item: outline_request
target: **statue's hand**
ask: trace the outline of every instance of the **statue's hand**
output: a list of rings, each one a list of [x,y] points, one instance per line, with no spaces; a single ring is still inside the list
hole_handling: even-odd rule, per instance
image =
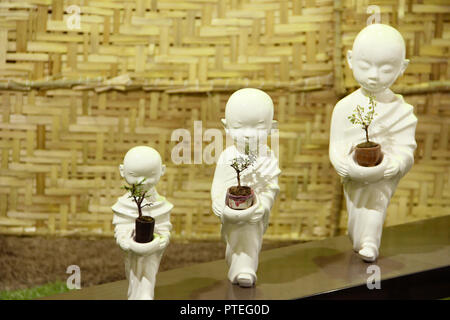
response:
[[[349,176],[349,168],[348,161],[344,161],[348,158],[344,159],[342,159],[340,158],[335,160],[334,165],[335,169],[339,176],[340,176],[343,178],[345,178]]]
[[[130,246],[130,242],[134,240],[132,240],[134,230],[132,229],[126,231],[125,232],[116,238],[116,242],[120,247],[122,250],[127,251],[129,250]]]
[[[160,235],[159,238],[159,246],[160,250],[164,250],[168,245],[170,241],[168,236],[164,235]]]
[[[255,193],[255,195],[254,202],[252,206],[246,209],[241,210],[237,210],[233,209],[226,205],[225,206],[223,210],[222,216],[222,222],[226,221],[227,222],[236,223],[243,222],[247,222],[253,218],[254,218],[254,214],[258,211],[259,211],[260,203]]]
[[[399,162],[394,159],[390,158],[389,157],[389,162],[384,172],[384,177],[386,178],[390,178],[396,176],[400,171],[400,166]]]
[[[368,167],[360,166],[353,158],[349,165],[349,178],[352,180],[367,183],[372,183],[378,181],[382,179],[385,171],[386,166],[388,162],[386,157],[384,157],[381,163],[376,166],[372,167]]]
[[[130,247],[129,249],[134,253],[138,255],[144,256],[148,256],[157,252],[160,250],[160,236],[156,234],[154,234],[154,238],[151,242],[145,243],[139,243],[131,239],[130,243]]]

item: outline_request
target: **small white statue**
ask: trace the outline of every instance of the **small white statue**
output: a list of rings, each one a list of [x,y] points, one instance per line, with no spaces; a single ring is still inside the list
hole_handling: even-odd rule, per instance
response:
[[[399,181],[410,169],[414,162],[414,152],[416,148],[415,133],[417,119],[413,113],[413,107],[404,101],[401,95],[393,93],[389,88],[408,66],[409,60],[405,59],[405,43],[401,35],[396,29],[384,24],[373,24],[366,27],[357,35],[352,48],[347,55],[348,62],[355,78],[361,87],[338,102],[335,107],[332,116],[330,135],[329,156],[332,164],[342,179],[348,212],[348,233],[354,248],[365,262],[373,262],[378,257],[383,225],[387,208]]]
[[[129,282],[128,293],[128,300],[152,300],[154,296],[155,279],[163,253],[169,243],[170,233],[172,226],[170,222],[170,215],[173,205],[162,196],[158,194],[155,187],[165,170],[160,155],[155,149],[144,146],[138,146],[129,150],[125,155],[123,163],[119,166],[120,174],[131,187],[124,187],[128,192],[119,198],[112,208],[114,214],[113,223],[115,227],[115,235],[116,241],[125,252],[125,272]],[[139,228],[142,224],[138,224],[138,217],[143,217],[144,222],[154,219],[154,231],[148,229],[147,234],[143,233],[137,239],[135,225]],[[146,236],[151,236],[148,240],[142,238]]]
[[[212,207],[214,214],[221,218],[222,225],[221,232],[222,238],[226,243],[226,260],[229,267],[228,278],[233,284],[238,284],[243,287],[251,287],[256,283],[259,254],[261,248],[263,236],[268,225],[270,211],[279,192],[278,177],[281,172],[278,166],[278,161],[274,153],[267,145],[267,138],[272,128],[274,111],[272,99],[264,92],[258,89],[244,88],[233,93],[226,104],[225,117],[222,121],[226,131],[233,139],[234,144],[228,147],[220,154],[215,172],[211,191]],[[232,194],[231,189],[241,189],[242,195]]]

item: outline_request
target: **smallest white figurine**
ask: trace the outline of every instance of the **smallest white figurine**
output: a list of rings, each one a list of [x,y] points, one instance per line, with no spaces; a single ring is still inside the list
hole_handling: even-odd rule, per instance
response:
[[[129,150],[124,157],[123,163],[119,167],[120,173],[128,185],[123,187],[128,191],[111,207],[114,213],[113,224],[115,228],[115,238],[117,243],[125,252],[125,272],[129,282],[128,293],[128,300],[153,300],[156,275],[164,250],[168,245],[172,226],[170,222],[170,215],[173,205],[162,196],[157,193],[156,186],[165,169],[159,154],[155,149],[145,146],[138,146]]]

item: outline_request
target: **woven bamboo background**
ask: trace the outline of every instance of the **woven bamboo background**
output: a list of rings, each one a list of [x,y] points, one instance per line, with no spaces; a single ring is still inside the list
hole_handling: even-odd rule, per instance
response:
[[[171,160],[171,149],[177,142],[170,140],[173,129],[186,128],[194,141],[194,121],[202,120],[203,129],[220,128],[226,101],[233,91],[242,87],[260,87],[270,94],[275,104],[275,117],[280,123],[281,194],[273,209],[266,239],[315,239],[330,236],[345,229],[346,216],[340,185],[328,159],[328,143],[330,116],[334,105],[342,94],[353,90],[352,76],[342,57],[367,19],[364,8],[373,3],[364,1],[216,1],[87,1],[30,0],[0,2],[0,103],[2,107],[0,126],[1,167],[0,172],[0,233],[23,234],[112,236],[111,206],[122,193],[118,165],[129,148],[142,144],[156,147],[163,156],[168,169],[157,189],[175,204],[172,217],[175,237],[186,239],[219,238],[219,220],[211,213],[209,192],[215,165],[211,164],[174,165]],[[448,65],[450,7],[441,1],[379,1],[382,22],[396,25],[407,40],[410,65],[405,76],[397,82],[397,92],[412,93],[404,98],[414,106],[419,117],[417,163],[401,183],[389,209],[387,225],[450,213],[450,179]],[[67,24],[73,15],[67,9],[73,3],[81,8],[81,29],[70,29]]]

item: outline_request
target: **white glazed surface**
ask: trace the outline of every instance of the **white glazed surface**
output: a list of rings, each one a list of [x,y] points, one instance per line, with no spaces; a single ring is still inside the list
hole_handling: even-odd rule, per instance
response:
[[[353,50],[348,52],[348,63],[361,88],[340,100],[333,110],[330,133],[329,157],[332,164],[342,179],[348,212],[348,234],[353,244],[353,248],[365,261],[374,261],[378,257],[383,225],[388,204],[400,180],[410,169],[414,162],[414,152],[416,148],[415,133],[417,119],[414,115],[412,106],[406,103],[401,95],[394,94],[389,88],[405,70],[409,62],[405,57],[405,48],[402,36],[392,27],[380,24],[366,26],[358,35],[353,45]],[[375,96],[376,106],[375,111],[376,115],[369,129],[370,140],[380,144],[384,155],[382,163],[371,168],[359,166],[354,159],[354,147],[365,139],[364,132],[361,128],[353,124],[347,119],[357,105],[367,106],[369,101],[368,94]]]
[[[226,243],[226,260],[229,267],[228,278],[233,284],[246,280],[239,285],[246,286],[256,282],[256,274],[263,235],[267,227],[271,208],[279,191],[278,177],[281,172],[278,166],[278,161],[273,152],[268,149],[267,142],[257,138],[269,133],[273,123],[273,104],[271,98],[261,90],[249,88],[239,90],[232,94],[226,105],[224,124],[226,132],[235,139],[235,144],[225,149],[219,157],[214,176],[211,193],[213,212],[221,219],[222,225],[221,231],[223,239]],[[230,165],[230,160],[242,153],[236,140],[243,138],[247,141],[255,141],[259,149],[267,151],[266,156],[259,156],[254,165],[243,171],[241,178],[242,185],[251,187],[254,191],[254,203],[250,208],[243,210],[234,210],[225,204],[226,193],[228,188],[237,184],[236,174]],[[253,151],[257,148],[253,145],[249,147]]]
[[[128,300],[154,300],[154,289],[156,276],[163,253],[169,242],[172,226],[170,222],[170,215],[173,205],[157,193],[156,186],[165,169],[158,152],[151,147],[139,146],[129,150],[124,159],[124,163],[119,166],[121,176],[130,184],[138,182],[145,178],[144,187],[149,193],[152,206],[143,208],[143,215],[152,216],[155,220],[155,236],[152,242],[146,243],[138,243],[134,241],[135,220],[138,216],[137,204],[129,197],[129,193],[123,194],[112,207],[114,214],[113,222],[116,242],[126,252],[125,259],[125,273],[129,282],[128,295]],[[146,198],[143,205],[149,202]]]

